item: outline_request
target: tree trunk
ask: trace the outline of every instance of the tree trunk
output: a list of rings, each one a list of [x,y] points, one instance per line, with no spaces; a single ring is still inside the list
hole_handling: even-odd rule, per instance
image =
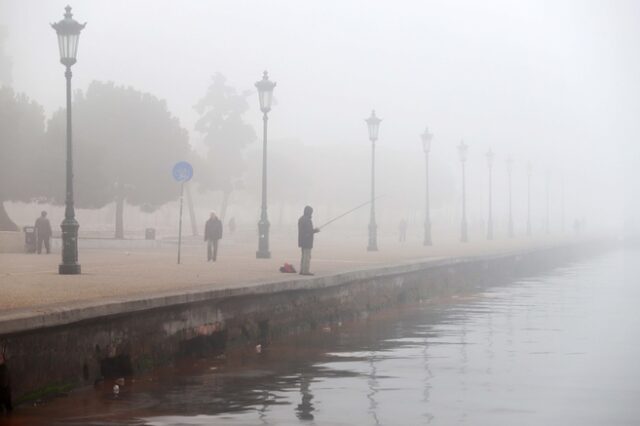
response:
[[[220,211],[220,219],[224,225],[228,204],[232,190],[228,190],[223,192],[223,199]]]
[[[4,207],[4,202],[0,200],[0,231],[19,231],[18,227],[11,219],[8,215]]]
[[[119,183],[117,190],[116,199],[115,222],[115,232],[114,239],[123,239],[124,237],[123,221],[124,211],[124,194],[123,185]]]

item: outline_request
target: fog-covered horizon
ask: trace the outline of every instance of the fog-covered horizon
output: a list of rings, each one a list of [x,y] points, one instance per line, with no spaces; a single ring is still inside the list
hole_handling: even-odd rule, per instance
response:
[[[377,168],[380,194],[398,194],[393,201],[418,211],[423,203],[424,167],[420,135],[427,125],[433,133],[432,151],[434,196],[458,208],[459,166],[456,147],[462,138],[468,145],[469,207],[476,220],[486,214],[486,152],[490,147],[497,155],[494,168],[495,209],[505,216],[506,157],[514,158],[514,196],[518,226],[522,229],[527,162],[533,163],[536,221],[541,217],[546,175],[550,177],[554,214],[557,222],[561,180],[565,185],[567,228],[578,218],[608,229],[620,229],[637,210],[640,119],[640,49],[640,4],[632,1],[535,1],[371,2],[227,1],[223,2],[109,1],[77,0],[71,4],[76,20],[88,23],[80,38],[78,62],[73,68],[73,89],[85,91],[92,81],[112,81],[162,98],[189,134],[189,144],[201,154],[207,151],[194,127],[199,115],[193,107],[206,91],[215,72],[221,72],[238,91],[251,90],[266,68],[277,85],[269,123],[270,152],[289,149],[299,161],[296,173],[308,174],[313,184],[299,198],[300,207],[308,203],[327,204],[332,195],[328,188],[347,193],[354,205],[367,198],[370,148],[364,120],[374,108],[381,118]],[[64,105],[64,69],[59,63],[56,37],[49,24],[62,18],[66,1],[0,0],[0,23],[8,32],[4,53],[12,59],[12,87],[44,106],[47,118]],[[259,174],[261,137],[247,148],[249,190],[254,191]],[[256,94],[251,95],[245,119],[261,136],[261,117]],[[331,156],[339,157],[341,186],[338,190],[332,180]],[[299,143],[299,150],[277,141]]]

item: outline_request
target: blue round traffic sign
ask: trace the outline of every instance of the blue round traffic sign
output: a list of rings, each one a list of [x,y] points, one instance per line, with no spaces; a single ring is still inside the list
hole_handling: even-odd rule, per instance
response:
[[[193,168],[189,162],[182,161],[175,164],[174,168],[172,173],[175,180],[179,182],[187,182],[192,178],[193,174]]]

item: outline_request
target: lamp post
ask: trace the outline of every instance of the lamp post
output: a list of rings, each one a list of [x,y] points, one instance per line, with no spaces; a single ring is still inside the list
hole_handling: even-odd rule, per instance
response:
[[[507,160],[507,166],[508,188],[508,234],[509,238],[513,238],[514,236],[513,216],[512,203],[512,180],[513,160],[510,156]]]
[[[429,192],[429,157],[431,142],[433,138],[433,134],[429,132],[429,128],[427,126],[424,132],[421,136],[425,158],[426,171],[425,178],[425,211],[424,234],[424,238],[423,245],[428,246],[432,245],[431,230],[430,215]]]
[[[531,186],[532,166],[530,162],[527,165],[527,236],[531,236],[532,232],[531,231]]]
[[[263,113],[263,153],[262,176],[262,194],[260,219],[258,223],[258,232],[259,236],[258,247],[256,254],[256,258],[260,258],[267,259],[271,257],[269,246],[269,231],[270,225],[267,213],[267,133],[268,113],[271,109],[273,89],[277,84],[269,80],[267,71],[264,71],[262,80],[255,83],[255,86],[258,90],[260,108]]]
[[[382,120],[377,117],[374,110],[372,110],[371,116],[365,120],[368,126],[369,138],[371,142],[372,151],[371,162],[371,200],[370,221],[368,229],[369,231],[369,236],[367,250],[370,251],[377,251],[377,227],[375,217],[375,143],[378,138],[378,133],[379,125]]]
[[[465,165],[467,157],[467,153],[468,147],[462,140],[458,147],[459,156],[461,164],[462,172],[462,211],[461,234],[461,242],[468,242],[467,220],[466,215],[466,186]]]
[[[60,57],[60,61],[66,68],[65,72],[66,84],[66,110],[67,114],[66,133],[66,181],[65,218],[61,224],[62,236],[62,262],[59,266],[59,274],[81,274],[81,266],[78,262],[78,249],[77,242],[79,225],[75,218],[74,204],[72,142],[71,87],[71,66],[76,63],[77,52],[80,32],[87,24],[80,24],[72,18],[71,7],[67,5],[63,20],[51,25],[57,33]]]

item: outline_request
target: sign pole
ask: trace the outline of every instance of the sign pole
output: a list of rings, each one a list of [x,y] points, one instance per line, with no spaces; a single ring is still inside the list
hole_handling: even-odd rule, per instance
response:
[[[178,249],[177,264],[180,264],[181,260],[181,250],[182,228],[183,205],[184,193],[184,184],[192,178],[193,174],[193,167],[188,163],[184,161],[175,164],[173,171],[173,176],[175,180],[181,183],[180,200],[178,245]]]
[[[177,263],[180,264],[181,258],[181,247],[182,227],[183,205],[184,183],[184,182],[181,183],[180,202],[179,224],[178,249],[178,252]]]

